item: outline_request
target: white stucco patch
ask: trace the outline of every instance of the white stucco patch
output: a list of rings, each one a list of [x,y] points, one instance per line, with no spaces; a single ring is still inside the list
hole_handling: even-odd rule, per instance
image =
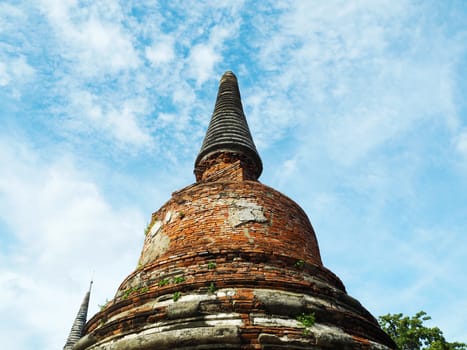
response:
[[[151,236],[155,236],[158,233],[162,226],[162,222],[158,220],[153,224],[153,225],[150,230],[150,232]]]
[[[165,216],[164,222],[167,223],[169,223],[172,217],[172,211],[167,211],[166,215]]]
[[[264,214],[264,209],[256,203],[243,199],[240,199],[231,201],[229,208],[229,222],[232,226],[236,227],[242,224],[249,222],[253,222],[264,223],[268,221]]]
[[[140,262],[143,266],[144,265],[154,260],[167,251],[169,247],[170,242],[170,238],[166,235],[161,233],[152,238],[151,244],[147,244],[147,249],[143,251],[143,253]]]

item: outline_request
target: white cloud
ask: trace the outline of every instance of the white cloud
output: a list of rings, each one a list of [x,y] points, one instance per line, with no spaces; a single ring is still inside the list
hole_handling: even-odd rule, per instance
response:
[[[457,55],[465,45],[459,37],[449,37],[435,26],[423,21],[424,11],[406,2],[376,2],[367,1],[356,3],[297,1],[284,11],[275,23],[265,23],[272,28],[265,37],[260,37],[258,58],[269,71],[268,76],[250,96],[253,107],[252,122],[260,132],[260,141],[265,147],[280,140],[284,129],[297,126],[296,131],[305,140],[303,154],[309,149],[317,146],[310,135],[320,135],[320,139],[327,138],[328,151],[335,160],[347,165],[363,160],[379,147],[400,137],[420,123],[430,119],[455,129],[457,119],[453,89],[454,82],[453,67],[458,60]],[[431,34],[420,37],[420,25],[425,25],[423,30]]]
[[[209,41],[195,45],[191,48],[189,58],[188,56],[189,73],[190,77],[194,78],[198,87],[213,77],[214,68],[216,64],[223,60],[222,52],[225,40],[235,36],[237,28],[239,27],[239,21],[222,25],[215,25],[210,30]]]
[[[41,4],[42,10],[49,20],[60,47],[59,52],[65,59],[70,60],[77,74],[88,76],[97,76],[107,73],[115,74],[125,70],[137,68],[140,63],[137,53],[134,49],[131,36],[120,22],[120,15],[117,7],[112,3],[103,3],[82,7],[75,1],[44,0]]]
[[[98,131],[103,139],[109,136],[118,142],[124,145],[132,145],[136,147],[151,147],[151,137],[149,133],[149,129],[143,125],[143,117],[149,113],[150,109],[146,100],[139,98],[121,101],[113,100],[107,101],[101,97],[100,98],[86,91],[76,91],[71,93],[71,103],[69,111],[71,118],[69,122],[69,127],[78,131],[87,130]]]
[[[287,131],[294,129],[299,121],[302,110],[295,107],[289,98],[274,88],[275,82],[270,80],[269,83],[256,87],[249,91],[243,91],[243,102],[249,125],[250,125],[256,146],[261,149],[266,149],[276,141],[280,140]]]
[[[0,33],[5,33],[11,30],[19,30],[15,26],[15,24],[26,19],[26,17],[24,13],[20,7],[9,4],[3,1],[0,5]]]
[[[462,157],[466,160],[467,160],[467,130],[465,130],[459,134],[455,140],[455,145],[456,149]]]
[[[193,77],[196,77],[196,81],[198,85],[202,84],[211,77],[214,66],[221,58],[214,48],[203,44],[192,47],[189,59],[191,68],[191,73]]]
[[[364,253],[371,261],[373,266],[366,266],[365,273],[355,278],[360,279],[359,283],[353,283],[356,287],[355,292],[361,297],[360,301],[364,301],[380,314],[387,312],[394,313],[406,309],[405,314],[414,314],[420,310],[424,310],[433,317],[434,325],[438,326],[444,331],[448,341],[465,341],[466,329],[458,325],[466,322],[464,309],[452,306],[449,300],[459,300],[459,296],[463,293],[462,287],[455,286],[464,286],[467,281],[462,271],[463,267],[459,265],[459,261],[465,261],[467,256],[463,247],[458,244],[461,238],[462,232],[445,228],[441,231],[431,228],[416,228],[403,234],[403,240],[396,231],[390,234],[378,232],[379,240],[375,240],[372,246],[365,245]],[[376,249],[379,245],[388,249]],[[363,275],[367,276],[365,281],[361,280]],[[446,308],[451,310],[446,313]],[[444,315],[450,315],[449,319]]]
[[[164,127],[171,124],[176,123],[177,119],[177,117],[175,114],[165,113],[159,113],[158,117],[157,118],[157,127],[163,128]]]
[[[62,347],[94,269],[96,282],[91,304],[91,313],[96,311],[96,304],[112,296],[130,266],[136,263],[138,249],[143,240],[135,237],[135,232],[142,232],[145,220],[136,208],[116,208],[108,203],[96,185],[83,172],[77,170],[72,160],[63,155],[60,159],[43,160],[30,147],[19,144],[17,140],[2,138],[0,142],[0,198],[1,218],[15,234],[16,241],[11,245],[0,249],[0,280],[4,291],[0,302],[0,313],[11,315],[0,322],[0,328],[8,330],[11,324],[25,341],[38,345],[36,338],[47,340],[38,347],[51,349]]]
[[[175,56],[173,44],[172,40],[168,39],[168,40],[155,43],[151,47],[146,47],[145,52],[146,57],[152,64],[156,66],[170,62],[174,60]]]
[[[35,74],[34,68],[29,64],[24,56],[15,57],[9,56],[5,56],[3,62],[0,61],[0,87],[10,87],[12,91],[14,96],[18,98],[21,94],[21,89],[22,85],[32,80]]]
[[[85,62],[89,65],[96,65],[103,70],[107,66],[111,72],[117,72],[123,69],[134,68],[138,65],[138,60],[136,52],[134,50],[129,36],[123,32],[119,26],[112,23],[105,23],[96,18],[92,18],[81,24],[81,28],[77,29],[77,32],[71,33],[69,39],[74,40],[76,44],[81,44],[75,51],[82,50],[79,58],[81,62]]]
[[[396,113],[385,110],[378,111],[364,108],[352,110],[349,114],[341,115],[337,120],[330,119],[329,123],[329,128],[326,136],[330,138],[325,142],[332,146],[328,148],[333,160],[337,161],[345,165],[351,164],[362,157],[368,155],[369,152],[395,135],[404,127],[404,123],[398,122]]]
[[[213,68],[221,59],[221,55],[212,47],[204,44],[195,45],[191,50],[189,59],[191,67],[190,72],[192,77],[196,79],[198,85],[202,84],[212,77]]]
[[[10,82],[10,78],[8,73],[7,72],[7,68],[5,63],[1,62],[0,63],[0,86],[6,86]]]

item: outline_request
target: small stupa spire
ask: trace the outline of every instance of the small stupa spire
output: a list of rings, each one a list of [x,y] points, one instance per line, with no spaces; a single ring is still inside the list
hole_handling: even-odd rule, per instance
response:
[[[227,70],[221,78],[214,111],[203,143],[195,162],[195,173],[198,181],[200,180],[205,169],[213,164],[213,158],[222,153],[238,154],[251,170],[251,176],[253,180],[258,179],[262,171],[262,162],[257,151],[251,135],[243,109],[237,79],[233,72]]]
[[[86,323],[90,296],[91,289],[93,283],[92,279],[90,283],[89,289],[86,293],[79,310],[73,324],[65,345],[63,349],[66,350],[71,350],[78,341],[83,335],[84,327]]]

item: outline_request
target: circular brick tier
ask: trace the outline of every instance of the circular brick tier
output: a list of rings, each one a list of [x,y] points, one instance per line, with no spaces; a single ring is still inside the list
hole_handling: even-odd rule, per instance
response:
[[[342,282],[330,271],[323,267],[315,234],[307,216],[297,204],[282,194],[256,181],[220,181],[195,184],[173,194],[172,198],[152,216],[137,269],[122,283],[113,299],[87,323],[84,337],[76,344],[75,349],[327,349],[394,349],[394,344],[379,327],[375,319],[354,299],[347,295]]]

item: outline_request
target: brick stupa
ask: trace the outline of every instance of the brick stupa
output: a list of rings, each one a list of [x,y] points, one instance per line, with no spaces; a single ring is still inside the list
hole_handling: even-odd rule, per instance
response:
[[[73,346],[74,350],[211,349],[395,349],[394,343],[380,328],[374,317],[356,300],[348,295],[340,279],[323,266],[315,233],[305,212],[292,200],[281,193],[257,181],[262,169],[262,163],[251,136],[243,111],[236,76],[228,71],[222,77],[214,111],[205,139],[195,162],[196,183],[174,193],[171,199],[152,215],[137,269],[124,280],[113,299],[104,308],[88,321],[83,331],[84,336]]]

